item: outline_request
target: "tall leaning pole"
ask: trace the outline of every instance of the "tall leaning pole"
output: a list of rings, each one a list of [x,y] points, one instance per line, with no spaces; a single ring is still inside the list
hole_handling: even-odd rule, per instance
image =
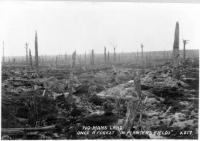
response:
[[[35,33],[35,67],[37,71],[39,66],[38,53],[38,43],[37,30]]]

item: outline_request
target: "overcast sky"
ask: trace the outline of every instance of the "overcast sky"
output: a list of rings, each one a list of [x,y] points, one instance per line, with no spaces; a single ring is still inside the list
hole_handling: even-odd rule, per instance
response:
[[[182,38],[190,40],[189,44],[187,46],[188,49],[198,49],[200,46],[200,4],[175,4],[143,3],[115,2],[72,2],[62,1],[58,2],[50,1],[46,2],[42,1],[36,2],[19,2],[0,2],[0,33],[1,49],[3,40],[4,42],[6,56],[16,56],[25,54],[25,44],[27,41],[34,55],[34,42],[35,30],[37,30],[38,34],[39,55],[44,54],[62,54],[66,53],[70,54],[75,50],[79,53],[89,52],[92,48],[97,53],[103,53],[104,47],[105,45],[109,51],[113,51],[113,45],[117,45],[116,52],[131,52],[140,51],[140,44],[144,43],[144,51],[172,50],[175,26],[176,21],[179,21],[180,33],[180,49],[183,49]]]

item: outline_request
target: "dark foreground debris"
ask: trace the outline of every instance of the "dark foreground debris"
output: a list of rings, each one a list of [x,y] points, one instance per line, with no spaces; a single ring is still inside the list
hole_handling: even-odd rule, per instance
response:
[[[180,67],[181,75],[179,80],[172,76],[172,70],[170,64],[161,65],[156,68],[145,69],[144,75],[136,75],[137,69],[130,66],[126,68],[115,67],[109,68],[99,68],[95,70],[86,70],[82,71],[78,69],[72,73],[70,70],[51,70],[45,69],[38,72],[32,72],[19,68],[2,68],[2,139],[91,139],[100,138],[98,139],[129,138],[146,138],[197,139],[198,135],[198,119],[199,69],[195,62],[191,63],[187,63]],[[121,134],[119,130],[115,129],[113,131],[114,134],[87,134],[81,135],[77,133],[83,129],[83,126],[115,126],[122,127],[125,132],[148,131],[154,131],[158,134]],[[155,131],[162,131],[166,133],[159,133]]]

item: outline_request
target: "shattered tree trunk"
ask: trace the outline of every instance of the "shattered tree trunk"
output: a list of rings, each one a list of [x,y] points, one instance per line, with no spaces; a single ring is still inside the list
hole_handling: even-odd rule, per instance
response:
[[[116,62],[116,52],[115,51],[116,47],[114,47],[114,62]]]
[[[143,47],[144,47],[142,43],[141,46],[141,55],[142,65],[144,65],[144,60],[143,51]]]
[[[29,57],[30,69],[34,68],[33,67],[32,60],[31,50],[29,48]]]
[[[92,48],[91,57],[91,65],[94,65],[94,50]]]
[[[186,56],[185,52],[185,48],[186,42],[183,41],[184,46],[183,53],[183,60],[185,60],[185,56]]]
[[[145,65],[144,53],[143,50],[144,46],[145,45],[141,44],[141,55],[142,65],[142,69],[141,73],[144,74],[144,73],[145,69],[144,71]]]
[[[187,43],[187,40],[183,40],[183,59],[185,62],[186,56],[186,48],[185,47]]]
[[[180,23],[176,22],[175,33],[174,37],[173,52],[173,77],[178,79],[179,77],[179,71],[178,66],[179,68],[179,24]]]
[[[4,49],[4,40],[3,43],[3,53],[2,64],[5,64],[5,55],[4,52],[5,54]]]
[[[127,131],[131,129],[134,125],[135,119],[138,114],[139,114],[138,111],[140,107],[141,103],[142,98],[141,100],[142,95],[141,88],[140,75],[138,74],[136,74],[134,78],[134,84],[137,95],[137,98],[129,99],[128,106],[127,104],[127,109],[126,118],[124,126],[125,131]],[[141,116],[140,114],[140,121],[142,117]]]
[[[174,41],[173,48],[173,59],[174,67],[177,67],[179,63],[179,24],[177,21],[175,29]]]
[[[76,63],[76,52],[75,50],[72,56],[72,67],[75,67]]]
[[[27,68],[29,63],[28,60],[28,43],[25,44],[26,54],[26,62]]]
[[[39,66],[38,53],[38,42],[37,31],[35,34],[35,67],[37,71]]]
[[[104,47],[104,61],[106,65],[106,47]]]

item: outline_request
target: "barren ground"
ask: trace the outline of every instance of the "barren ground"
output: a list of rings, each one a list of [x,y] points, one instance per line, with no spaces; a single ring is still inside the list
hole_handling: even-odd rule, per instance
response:
[[[114,126],[119,127],[123,126],[126,117],[127,109],[127,99],[134,98],[134,72],[142,68],[138,66],[129,64],[117,65],[113,68],[110,66],[100,66],[92,68],[78,67],[75,69],[73,75],[69,73],[72,71],[67,67],[59,67],[55,69],[44,67],[37,73],[18,66],[3,66],[2,71],[2,138],[5,139],[89,139],[137,138],[135,139],[144,138],[197,139],[198,135],[198,119],[199,85],[199,68],[198,59],[189,59],[185,65],[180,66],[180,78],[176,79],[172,77],[172,67],[170,63],[166,63],[155,67],[149,67],[144,69],[144,74],[140,75],[142,94],[142,99],[146,101],[142,108],[143,109],[141,121],[139,124],[139,116],[137,114],[131,131],[155,131],[156,134],[123,134],[117,129],[112,129],[112,133],[101,132],[107,129],[100,129]],[[95,134],[88,134],[80,135],[81,131],[91,131],[92,129],[85,130],[83,127],[88,127],[99,128],[99,132]],[[73,92],[72,96],[69,92]]]

